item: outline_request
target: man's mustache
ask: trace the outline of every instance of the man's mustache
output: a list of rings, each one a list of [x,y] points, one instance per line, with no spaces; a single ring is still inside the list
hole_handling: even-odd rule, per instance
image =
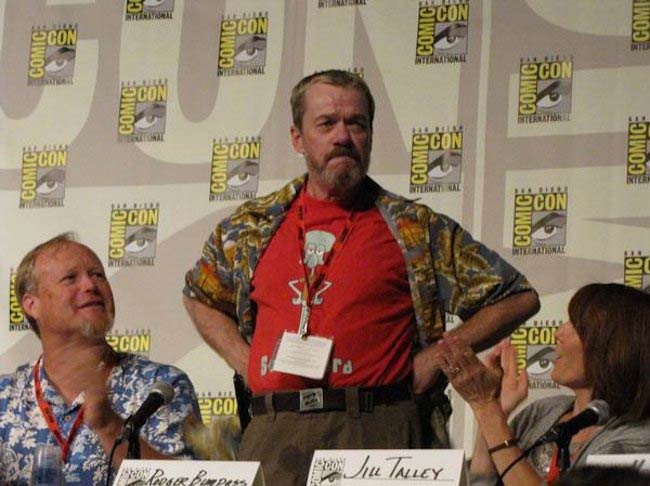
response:
[[[361,161],[361,157],[357,150],[353,147],[335,147],[327,156],[327,160],[331,160],[332,158],[339,157],[349,157],[359,162]]]

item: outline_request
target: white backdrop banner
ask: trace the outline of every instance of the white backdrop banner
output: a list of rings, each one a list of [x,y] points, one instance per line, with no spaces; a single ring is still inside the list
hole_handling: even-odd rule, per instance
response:
[[[7,321],[0,327],[0,371],[7,372],[39,355],[39,343],[28,327],[14,295],[14,272],[22,256],[40,241],[72,229],[102,257],[114,289],[118,310],[115,328],[108,340],[114,348],[176,365],[188,372],[199,394],[204,421],[238,412],[232,389],[232,372],[199,338],[181,304],[182,281],[214,225],[242,201],[272,191],[304,170],[304,164],[292,151],[289,138],[291,88],[302,76],[325,68],[341,68],[364,76],[377,100],[371,175],[387,189],[420,200],[460,221],[472,233],[526,274],[541,294],[542,311],[513,334],[521,367],[531,374],[531,399],[557,392],[550,378],[549,352],[573,291],[591,281],[616,281],[640,288],[650,287],[650,94],[650,7],[645,0],[606,2],[550,0],[236,0],[0,0],[0,311]],[[454,422],[455,436],[464,438],[462,413]]]

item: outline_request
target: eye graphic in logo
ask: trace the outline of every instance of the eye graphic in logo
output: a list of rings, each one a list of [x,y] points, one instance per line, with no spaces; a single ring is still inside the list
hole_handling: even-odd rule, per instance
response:
[[[527,370],[531,379],[538,380],[543,380],[550,379],[550,374],[553,369],[552,359],[554,359],[556,355],[555,348],[552,346],[536,346],[528,345],[528,353],[534,353],[528,357],[527,364]]]
[[[538,244],[547,245],[551,245],[564,244],[566,240],[566,215],[558,212],[545,213],[545,214],[534,222],[531,229],[531,235]]]
[[[323,469],[320,484],[322,486],[338,486],[341,484],[342,476],[342,472],[337,470]]]
[[[139,111],[136,113],[134,125],[137,131],[140,132],[159,133],[164,131],[166,111],[166,107],[164,104],[156,103],[143,103],[139,105]]]
[[[64,194],[65,171],[63,169],[55,168],[43,173],[37,180],[36,189],[38,196],[42,198],[57,199],[63,198]]]
[[[450,24],[443,24],[439,26],[436,26],[436,33],[434,39],[434,47],[437,51],[441,51],[445,54],[451,54],[466,53],[468,28],[466,23],[457,22]]]
[[[255,34],[253,35],[242,35],[237,38],[237,45],[234,58],[237,64],[237,67],[246,67],[256,65],[262,65],[265,63],[267,40],[265,35]]]
[[[571,79],[557,79],[555,80],[540,80],[538,83],[538,92],[536,102],[538,108],[540,112],[569,113],[571,104]]]
[[[434,158],[428,163],[428,174],[431,178],[438,179],[443,179],[446,177],[451,175],[454,171],[454,167],[460,166],[462,159],[462,153],[455,151],[437,151],[432,153]]]
[[[150,226],[132,226],[127,228],[127,235],[124,249],[133,256],[142,257],[153,257],[155,254],[155,244],[157,233],[156,227]]]
[[[245,190],[244,185],[245,186],[256,178],[259,172],[259,164],[255,161],[246,159],[248,160],[237,161],[234,166],[229,171],[227,175],[227,184],[232,189]]]
[[[44,70],[51,76],[62,77],[67,77],[73,74],[74,63],[76,54],[76,49],[64,46],[52,51],[45,60]]]
[[[173,0],[144,0],[143,5],[145,11],[151,11],[172,10],[173,8]]]

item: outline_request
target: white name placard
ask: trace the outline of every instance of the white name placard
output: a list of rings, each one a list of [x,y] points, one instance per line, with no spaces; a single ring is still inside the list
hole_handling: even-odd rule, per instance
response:
[[[467,482],[466,464],[463,450],[416,449],[406,449],[402,450],[316,450],[313,457],[306,486],[416,486],[465,486]]]
[[[203,461],[171,460],[124,460],[119,469],[113,486],[162,485],[193,486],[264,486],[264,481],[259,462],[233,461]]]
[[[650,472],[650,454],[604,454],[600,455],[596,454],[594,455],[589,455],[586,460],[586,465],[599,466],[629,467],[646,472]]]

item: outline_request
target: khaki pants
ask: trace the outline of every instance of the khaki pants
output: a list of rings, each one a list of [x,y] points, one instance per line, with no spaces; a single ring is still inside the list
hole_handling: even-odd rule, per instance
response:
[[[369,413],[351,410],[341,411],[301,413],[297,412],[277,412],[253,417],[244,434],[237,460],[250,460],[261,461],[267,486],[305,486],[314,449],[399,449],[423,447],[420,422],[414,401],[402,401],[387,405],[378,405]]]

